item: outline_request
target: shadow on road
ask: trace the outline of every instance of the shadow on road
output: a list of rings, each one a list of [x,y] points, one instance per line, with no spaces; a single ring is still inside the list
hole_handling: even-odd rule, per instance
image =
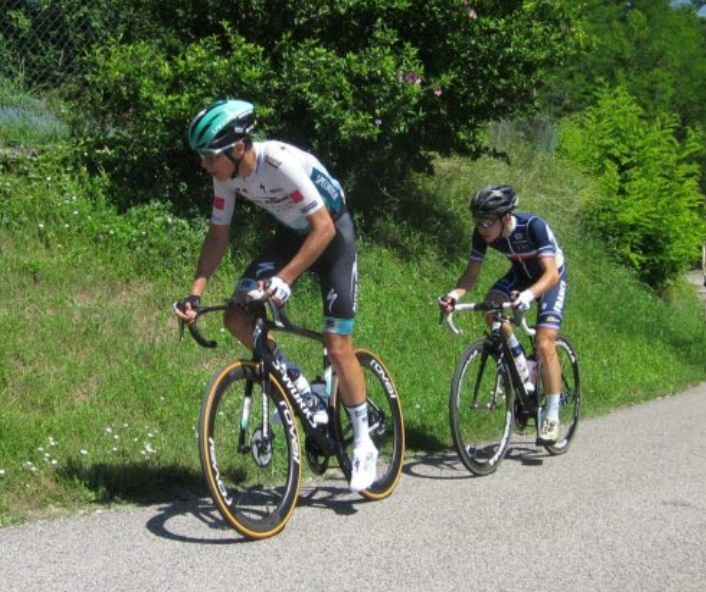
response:
[[[475,476],[467,471],[460,461],[456,453],[452,451],[447,451],[449,452],[421,454],[408,459],[403,468],[403,473],[411,477],[427,479],[441,479],[445,480],[460,479],[467,479]]]
[[[407,460],[403,469],[403,474],[416,478],[449,480],[475,478],[476,476],[469,472],[461,462],[457,454],[453,449],[442,453],[430,453],[416,455]],[[531,443],[519,442],[510,446],[504,461],[515,461],[527,466],[541,466],[548,453],[542,448],[538,448]]]
[[[215,545],[232,544],[247,542],[223,521],[212,503],[204,499],[199,499],[191,502],[175,502],[158,508],[158,513],[147,522],[146,526],[149,531],[156,536],[177,542]],[[192,517],[204,524],[210,531],[222,535],[210,537],[187,535],[179,532],[177,526],[170,527],[169,523],[176,518]]]
[[[154,536],[181,543],[191,543],[203,545],[219,545],[251,542],[234,531],[223,519],[209,498],[187,501],[176,501],[157,508],[158,513],[145,524],[147,528]],[[351,515],[356,513],[356,505],[370,502],[347,491],[345,483],[342,479],[340,486],[318,485],[314,483],[304,485],[301,489],[296,509],[313,508],[331,510],[340,515]],[[203,535],[186,534],[186,531],[193,531],[193,525],[185,525],[184,520],[196,519],[208,528]]]

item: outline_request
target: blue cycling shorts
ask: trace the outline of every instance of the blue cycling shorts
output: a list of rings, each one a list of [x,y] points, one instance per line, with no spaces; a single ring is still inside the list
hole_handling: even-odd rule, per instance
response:
[[[539,299],[538,311],[536,324],[536,328],[550,328],[559,331],[562,323],[568,285],[565,266],[560,273],[560,281]],[[509,301],[511,291],[520,292],[530,287],[535,281],[518,275],[512,268],[508,273],[497,281],[491,288],[489,292],[502,294]]]

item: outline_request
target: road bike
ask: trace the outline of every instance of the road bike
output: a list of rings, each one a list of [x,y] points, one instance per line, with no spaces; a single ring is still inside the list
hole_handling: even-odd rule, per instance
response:
[[[290,377],[284,363],[274,355],[268,337],[270,332],[277,331],[324,343],[323,334],[292,323],[283,308],[240,297],[226,300],[224,305],[196,308],[197,319],[208,313],[243,306],[253,312],[253,358],[234,360],[216,373],[206,391],[202,404],[198,428],[199,447],[202,470],[212,497],[221,515],[237,532],[250,539],[263,539],[277,534],[285,527],[295,508],[302,480],[302,456],[314,475],[324,475],[332,458],[336,460],[346,480],[350,481],[353,440],[353,429],[340,397],[336,376],[324,346],[322,376],[312,383],[325,381],[327,395],[323,401],[329,419],[325,426],[316,421],[311,408]],[[356,349],[355,354],[364,372],[368,401],[368,421],[370,436],[378,450],[377,479],[360,495],[369,500],[382,500],[392,493],[400,477],[405,450],[404,424],[401,400],[390,374],[381,359],[369,349]],[[205,338],[195,322],[187,326],[192,337],[203,347],[216,347],[216,342]],[[305,435],[304,448],[300,444],[300,425]]]
[[[536,444],[543,447],[552,455],[564,454],[569,448],[576,434],[579,421],[582,399],[578,355],[566,335],[558,334],[556,345],[561,368],[562,388],[560,395],[560,436],[554,444],[548,444],[539,440],[539,431],[546,401],[541,366],[536,354],[534,341],[535,329],[528,326],[524,315],[508,314],[513,305],[509,302],[459,303],[445,318],[448,327],[456,336],[461,333],[452,321],[454,312],[476,311],[491,316],[491,327],[484,337],[468,345],[460,356],[452,379],[449,403],[450,424],[454,444],[461,460],[468,470],[476,475],[488,475],[496,470],[509,449],[513,430],[523,433],[527,427],[534,425],[537,437]],[[526,358],[536,364],[536,384],[529,392],[520,376],[513,355],[501,329],[504,323],[520,326],[529,337],[531,348]]]

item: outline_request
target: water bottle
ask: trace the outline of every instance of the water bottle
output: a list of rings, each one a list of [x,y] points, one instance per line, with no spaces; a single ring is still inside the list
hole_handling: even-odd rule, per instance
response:
[[[530,373],[526,357],[522,346],[517,339],[515,335],[512,335],[508,340],[508,346],[509,346],[515,361],[519,376],[524,384],[527,392],[534,392],[534,387],[530,380]]]
[[[324,425],[328,423],[328,413],[323,399],[315,392],[313,392],[312,387],[319,384],[318,381],[311,385],[299,368],[295,366],[288,368],[287,372],[289,376],[293,381],[296,387],[302,396],[305,404],[313,415],[313,420],[316,425]],[[325,382],[323,386],[325,391]],[[321,388],[317,386],[317,389]]]
[[[536,359],[531,357],[527,359],[527,363],[529,372],[529,383],[533,391],[537,388],[538,378],[538,363]]]

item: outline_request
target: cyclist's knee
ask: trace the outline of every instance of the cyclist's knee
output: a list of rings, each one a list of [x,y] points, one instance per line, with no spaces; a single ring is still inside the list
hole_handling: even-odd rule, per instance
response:
[[[338,366],[347,362],[354,356],[354,350],[352,336],[350,335],[328,334],[324,334],[325,342],[329,358],[334,365]]]
[[[536,334],[535,341],[535,347],[540,358],[541,359],[546,360],[556,356],[556,342],[557,332],[554,330],[539,329]]]

